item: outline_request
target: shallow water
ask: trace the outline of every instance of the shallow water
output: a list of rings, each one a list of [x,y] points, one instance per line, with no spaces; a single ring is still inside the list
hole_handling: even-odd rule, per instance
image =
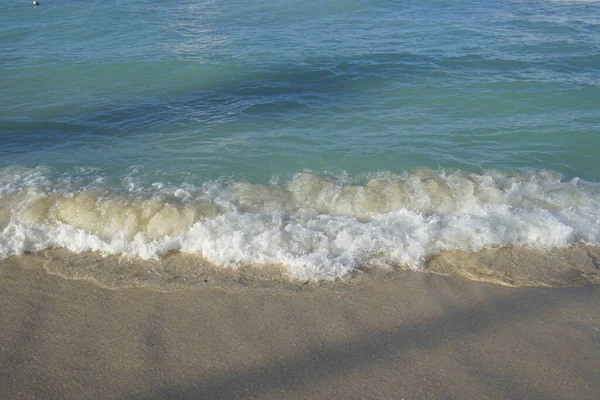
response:
[[[491,248],[518,248],[545,251],[584,245],[600,246],[600,131],[600,3],[585,1],[435,1],[429,2],[269,1],[258,4],[238,1],[107,1],[91,4],[73,1],[47,2],[37,7],[0,0],[0,230],[0,258],[61,246],[78,253],[91,251],[147,259],[163,258],[171,250],[197,254],[217,266],[235,268],[246,265],[282,265],[289,277],[331,280],[375,267],[426,269],[429,259],[446,251],[474,253]]]

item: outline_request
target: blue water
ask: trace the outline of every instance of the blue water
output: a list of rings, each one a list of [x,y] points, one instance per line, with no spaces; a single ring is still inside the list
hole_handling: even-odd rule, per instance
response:
[[[155,199],[181,207],[206,201],[216,207],[215,215],[282,213],[290,217],[318,202],[335,203],[345,189],[364,188],[375,178],[406,182],[419,178],[432,199],[440,193],[427,186],[423,173],[450,186],[447,197],[456,200],[452,207],[414,205],[419,192],[411,185],[409,200],[382,200],[388,206],[356,206],[356,198],[348,211],[312,207],[317,214],[371,219],[403,208],[429,217],[450,218],[462,213],[464,193],[452,185],[456,176],[478,183],[492,176],[496,186],[515,208],[539,207],[551,213],[586,206],[579,217],[591,223],[559,221],[573,230],[558,246],[582,241],[595,244],[600,235],[593,227],[597,218],[600,136],[600,2],[535,0],[447,1],[241,1],[105,0],[96,2],[47,0],[35,8],[28,1],[0,0],[0,184],[5,203],[3,254],[11,254],[64,244],[16,245],[10,221],[22,227],[14,197],[28,189],[37,196],[72,196],[95,189],[96,200],[113,195],[117,203],[132,202],[131,193],[140,193],[136,201]],[[139,231],[93,230],[90,224],[60,216],[53,199],[43,214],[101,238],[123,231],[128,241]],[[298,175],[330,180],[332,194],[299,200]],[[568,193],[581,190],[582,202],[546,206],[553,190]],[[487,242],[481,246],[537,244],[528,237]],[[247,208],[238,186],[259,183]],[[201,211],[179,230],[162,232],[168,236],[179,234],[211,212]],[[363,255],[348,262],[335,258],[346,270],[370,257]],[[436,252],[435,248],[415,255],[418,261]],[[286,191],[285,200],[275,200],[279,189]],[[243,255],[225,264],[245,261]],[[527,193],[527,181],[536,187]]]

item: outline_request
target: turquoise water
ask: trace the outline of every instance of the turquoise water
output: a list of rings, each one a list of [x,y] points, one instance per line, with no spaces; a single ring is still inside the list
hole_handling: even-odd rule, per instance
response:
[[[249,263],[284,263],[292,274],[329,279],[371,264],[420,266],[432,254],[449,249],[476,251],[484,247],[513,246],[555,247],[600,243],[600,163],[600,1],[562,1],[261,1],[43,1],[39,8],[24,2],[0,0],[0,230],[0,256],[55,247],[154,257],[172,249],[200,253],[221,266]]]

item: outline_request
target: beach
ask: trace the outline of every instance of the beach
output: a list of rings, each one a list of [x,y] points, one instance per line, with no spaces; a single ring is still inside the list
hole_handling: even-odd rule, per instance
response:
[[[354,283],[316,284],[289,283],[249,284],[222,281],[158,290],[152,286],[108,289],[84,280],[66,279],[22,258],[17,263],[13,258],[0,262],[0,391],[5,399],[273,399],[374,398],[414,399],[517,398],[540,399],[595,399],[600,389],[597,367],[600,356],[600,287],[556,288],[511,288],[425,273],[402,271]]]
[[[600,86],[600,1],[567,0],[374,2],[293,0],[254,2],[232,0],[42,1],[38,4],[0,0],[0,399],[63,399],[598,399],[600,391]]]

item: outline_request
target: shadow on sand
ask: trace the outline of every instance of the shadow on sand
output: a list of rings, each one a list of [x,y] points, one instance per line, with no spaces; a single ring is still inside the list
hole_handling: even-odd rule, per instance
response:
[[[480,394],[494,398],[514,398],[545,399],[557,397],[549,387],[531,379],[524,379],[522,368],[508,368],[505,360],[495,364],[493,351],[484,357],[471,353],[470,340],[496,333],[527,319],[536,319],[558,307],[570,296],[578,297],[580,301],[590,301],[589,296],[595,296],[596,291],[565,289],[567,296],[553,296],[552,290],[545,292],[527,290],[514,290],[509,296],[492,298],[466,309],[445,304],[446,311],[438,317],[415,324],[401,324],[393,329],[371,333],[353,341],[315,347],[311,351],[286,357],[274,363],[254,368],[241,369],[215,379],[199,380],[182,387],[157,384],[149,394],[133,394],[126,398],[144,400],[263,398],[330,398],[336,394],[335,387],[350,386],[356,374],[370,376],[368,380],[372,385],[350,395],[350,398],[411,398],[410,393],[415,391],[415,382],[406,381],[407,387],[400,385],[392,389],[393,397],[389,397],[389,381],[402,382],[403,374],[412,374],[421,367],[420,378],[429,389],[421,395],[430,398],[462,398],[472,392],[456,393],[457,387],[449,388],[435,375],[439,373],[435,368],[419,366],[408,360],[423,356],[427,359],[439,352],[448,352],[449,345],[455,357],[457,353],[459,362],[456,368],[461,369],[475,382]],[[542,349],[538,352],[544,362],[555,363],[551,349]],[[518,342],[538,341],[525,330],[522,337],[512,338]],[[155,371],[161,372],[160,357],[154,356],[150,358]],[[152,352],[161,352],[156,336],[152,337]],[[525,355],[513,354],[514,361],[528,363]],[[565,374],[569,374],[568,366],[558,366]],[[156,382],[165,381],[165,377],[156,376]],[[382,375],[377,371],[388,371]]]

